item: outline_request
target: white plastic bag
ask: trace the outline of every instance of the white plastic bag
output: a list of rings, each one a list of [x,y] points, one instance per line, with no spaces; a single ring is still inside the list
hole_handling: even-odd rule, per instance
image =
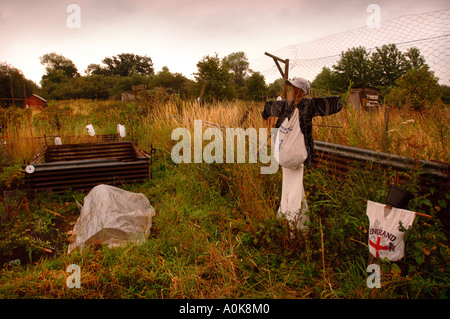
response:
[[[68,254],[78,247],[82,248],[88,242],[98,243],[114,247],[125,245],[130,242],[140,243],[146,240],[149,234],[153,216],[155,215],[155,211],[146,196],[142,194],[129,192],[116,187],[102,184],[95,187],[91,190],[85,198],[79,217],[73,229],[73,236],[75,241],[68,246]]]
[[[304,135],[301,131],[299,121],[299,113],[298,108],[295,107],[290,119],[286,118],[281,125],[277,134],[275,148],[277,152],[276,157],[280,166],[293,169],[297,168],[303,164],[307,157],[307,152],[304,139]]]
[[[86,128],[88,132],[89,135],[91,136],[95,136],[95,132],[94,128],[92,124],[90,124],[86,126]]]
[[[121,138],[126,137],[126,131],[125,126],[121,124],[117,124],[117,134],[118,132]]]

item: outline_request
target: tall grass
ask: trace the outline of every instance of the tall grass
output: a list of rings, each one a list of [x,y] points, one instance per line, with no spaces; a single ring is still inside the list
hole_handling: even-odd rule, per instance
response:
[[[447,123],[450,119],[449,107],[445,105],[435,107],[424,112],[417,112],[412,109],[389,108],[388,147],[387,152],[398,155],[416,159],[441,161],[446,163],[450,162],[450,155],[448,145],[450,130]],[[385,111],[383,107],[373,111],[357,112],[345,106],[339,113],[332,116],[314,118],[313,132],[315,139],[323,141],[367,149],[378,151],[382,151],[382,137],[384,125]],[[339,127],[327,127],[325,125]]]
[[[3,135],[8,135],[11,147],[5,149],[14,157],[24,158],[28,159],[43,148],[42,143],[35,142],[34,149],[30,137],[55,136],[79,136],[87,138],[85,125],[93,124],[97,134],[114,134],[118,123],[126,125],[129,137],[149,145],[153,143],[166,151],[171,147],[170,138],[158,138],[162,136],[170,136],[170,132],[177,127],[193,128],[193,120],[202,120],[233,128],[239,127],[241,120],[244,127],[268,127],[268,123],[262,120],[261,114],[264,103],[242,102],[238,101],[207,104],[181,101],[174,99],[163,104],[159,103],[144,106],[114,101],[71,100],[51,103],[51,107],[44,112],[33,114],[30,119],[26,110],[12,109],[1,116],[6,119],[6,129]],[[420,113],[410,109],[389,108],[388,152],[399,155],[418,159],[450,162],[450,154],[448,146],[450,113],[447,105],[441,104]],[[379,151],[382,151],[382,137],[385,112],[383,107],[373,111],[355,111],[346,106],[338,113],[331,116],[313,118],[313,136],[317,140]],[[56,119],[59,123],[59,130],[55,123]],[[48,139],[48,143],[52,143],[53,139]]]

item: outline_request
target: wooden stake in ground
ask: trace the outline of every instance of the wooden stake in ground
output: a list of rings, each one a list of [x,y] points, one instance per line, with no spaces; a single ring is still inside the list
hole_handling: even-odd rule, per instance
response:
[[[13,88],[12,75],[10,78],[10,85],[11,97],[13,105],[13,107],[15,107],[14,98]]]
[[[33,133],[32,127],[31,114],[31,107],[28,106],[27,102],[26,93],[25,84],[23,84],[24,94],[25,104],[28,108],[27,110],[29,122],[29,126],[31,138],[31,141],[33,154],[35,154],[34,138]]]
[[[385,107],[384,120],[382,134],[382,143],[381,147],[383,152],[387,152],[388,150],[389,145],[388,134],[389,116],[389,106],[386,105]]]
[[[319,222],[321,238],[321,251],[322,255],[323,271],[323,280],[324,290],[326,289],[326,285],[325,268],[324,248],[323,232],[322,227],[321,218],[319,218]]]

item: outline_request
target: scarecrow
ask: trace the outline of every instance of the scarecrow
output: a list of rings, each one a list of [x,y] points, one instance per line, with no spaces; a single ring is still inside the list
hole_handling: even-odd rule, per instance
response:
[[[307,207],[307,203],[304,197],[303,176],[304,167],[310,170],[312,160],[314,156],[314,143],[312,133],[312,118],[318,116],[328,116],[339,112],[342,108],[342,103],[340,97],[329,97],[309,98],[305,97],[310,94],[310,85],[308,81],[300,77],[285,81],[291,90],[288,99],[272,101],[267,101],[261,116],[266,120],[271,116],[279,118],[274,127],[279,128],[276,139],[275,150],[279,152],[279,161],[282,171],[283,176],[281,201],[279,211],[279,215],[284,215],[286,219],[292,222],[300,229],[304,229],[308,218],[306,214]]]

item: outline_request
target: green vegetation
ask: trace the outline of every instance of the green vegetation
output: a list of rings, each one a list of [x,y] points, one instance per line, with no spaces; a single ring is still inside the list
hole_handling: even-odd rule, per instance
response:
[[[373,87],[379,89],[381,93],[381,100],[388,104],[398,108],[403,107],[412,108],[417,111],[421,111],[431,107],[441,98],[446,103],[445,85],[440,86],[436,78],[418,49],[413,46],[404,53],[399,50],[394,43],[375,48],[374,53],[369,53],[365,47],[355,47],[341,53],[341,57],[332,68],[324,67],[311,84],[316,95],[333,94],[342,94],[344,89],[352,85],[352,87]]]
[[[23,106],[23,101],[15,101],[3,99],[13,96],[17,99],[24,99],[24,91],[36,93],[39,89],[37,85],[32,81],[25,78],[21,71],[14,67],[6,63],[0,62],[0,107],[5,107],[9,105]]]
[[[257,167],[241,166],[187,165],[175,166],[169,159],[160,157],[153,168],[153,180],[141,185],[123,187],[129,190],[146,194],[157,211],[151,236],[144,244],[114,249],[91,247],[81,252],[66,255],[65,233],[58,232],[57,224],[75,212],[63,213],[73,200],[68,194],[54,199],[54,204],[63,217],[56,217],[41,210],[34,211],[33,226],[42,225],[42,230],[33,229],[29,237],[16,236],[2,239],[3,254],[13,249],[12,244],[29,247],[31,263],[27,265],[4,264],[0,277],[0,295],[4,298],[254,298],[448,298],[448,250],[437,217],[431,221],[418,218],[408,235],[405,261],[394,263],[382,262],[381,289],[370,289],[366,286],[368,258],[367,239],[367,223],[363,198],[382,200],[385,196],[386,176],[377,176],[355,169],[344,181],[340,181],[319,170],[308,172],[305,177],[311,220],[309,238],[291,231],[283,220],[275,218],[281,182],[279,175],[261,178]],[[81,289],[67,289],[65,281],[68,275],[65,271],[69,264],[78,264],[81,268]],[[435,209],[419,203],[425,201],[426,197],[418,197],[415,209],[435,215]],[[29,245],[31,236],[36,246],[57,247],[53,254],[43,253]],[[45,231],[55,233],[49,242],[43,241]]]
[[[85,134],[84,125],[92,122],[100,134],[114,133],[117,122],[126,123],[128,132],[141,148],[149,150],[151,144],[157,149],[152,168],[153,178],[146,183],[134,185],[119,185],[124,189],[145,194],[156,211],[149,239],[143,244],[111,249],[94,245],[70,255],[66,254],[70,229],[78,216],[77,202],[82,203],[85,193],[69,191],[63,194],[43,193],[27,202],[30,220],[24,202],[15,219],[7,219],[4,207],[0,207],[0,252],[2,264],[0,272],[0,298],[340,298],[448,298],[450,283],[447,240],[438,216],[450,203],[450,192],[441,198],[431,200],[437,190],[431,189],[425,195],[417,190],[420,170],[403,173],[408,181],[406,187],[416,195],[409,209],[431,215],[432,219],[417,216],[412,228],[406,232],[406,257],[400,262],[381,262],[381,289],[371,289],[366,286],[368,262],[366,200],[383,201],[395,173],[390,171],[380,171],[370,166],[352,167],[344,178],[335,176],[324,167],[306,171],[304,181],[311,221],[307,237],[293,229],[286,221],[276,217],[281,193],[281,171],[272,175],[260,175],[260,164],[173,164],[169,152],[176,142],[169,137],[175,127],[193,128],[192,119],[201,119],[237,128],[242,115],[252,105],[242,102],[208,104],[202,105],[174,99],[146,105],[80,100],[54,102],[46,112],[33,115],[33,129],[36,135],[52,134],[60,130],[62,135]],[[315,138],[327,141],[327,133],[343,139],[351,129],[359,129],[363,134],[356,142],[375,149],[379,146],[368,123],[382,117],[376,112],[349,115],[344,108],[330,123],[340,122],[342,128],[329,133],[319,127],[315,128]],[[392,127],[413,116],[417,116],[414,131],[424,132],[421,120],[430,124],[445,113],[440,111],[421,118],[410,110],[399,109],[391,118]],[[8,125],[9,135],[22,134],[20,140],[24,141],[28,131],[28,116],[8,112],[7,119],[15,118],[17,125]],[[17,166],[14,160],[27,157],[27,151],[18,142],[2,153],[2,163]],[[69,289],[66,284],[69,264],[78,264],[81,270],[81,288]],[[266,123],[260,118],[262,104],[252,107],[247,120],[252,127],[265,127]],[[5,203],[15,213],[25,193],[15,190]],[[2,182],[12,179],[16,170],[3,169]],[[349,125],[348,116],[353,118],[354,126]]]

